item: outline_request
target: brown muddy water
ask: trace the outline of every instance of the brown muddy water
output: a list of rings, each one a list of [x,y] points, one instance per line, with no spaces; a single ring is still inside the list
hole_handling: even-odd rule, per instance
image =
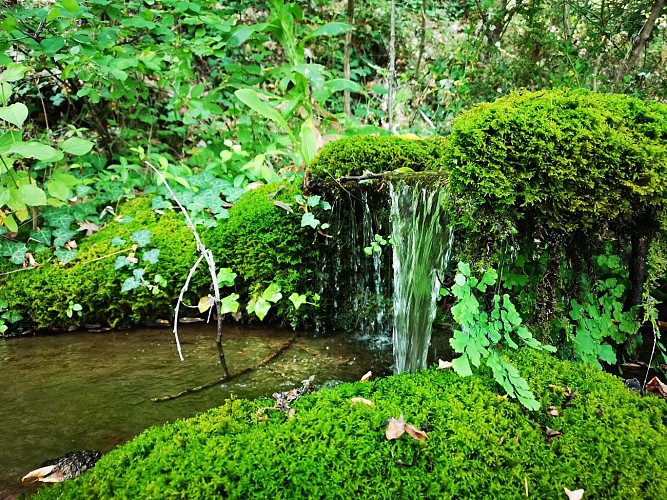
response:
[[[179,361],[171,330],[165,329],[139,329],[101,333],[78,332],[58,335],[0,339],[0,499],[11,498],[19,493],[33,493],[37,487],[21,485],[20,478],[27,472],[70,451],[96,449],[107,452],[151,426],[188,417],[221,404],[233,395],[240,398],[270,397],[273,392],[289,390],[314,374],[316,387],[343,381],[355,381],[370,369],[379,376],[390,373],[392,360],[391,345],[345,334],[326,337],[299,335],[288,348],[268,364],[226,383],[170,401],[155,403],[150,400],[215,380],[221,373],[214,342],[215,328],[208,325],[184,325],[178,329],[185,361]],[[231,374],[255,365],[288,342],[293,334],[288,331],[265,328],[248,328],[226,327],[224,334],[224,348]]]

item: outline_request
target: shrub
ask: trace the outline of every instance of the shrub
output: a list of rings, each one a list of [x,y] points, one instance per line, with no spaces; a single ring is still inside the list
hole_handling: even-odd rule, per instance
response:
[[[451,371],[433,369],[390,377],[370,383],[345,384],[307,396],[294,403],[296,414],[292,420],[274,410],[257,411],[274,402],[235,400],[196,417],[151,429],[107,455],[90,471],[74,481],[39,491],[37,498],[266,498],[516,498],[524,496],[526,487],[534,498],[560,498],[564,489],[584,488],[590,498],[664,498],[667,494],[666,402],[649,395],[644,398],[626,389],[621,381],[589,366],[560,361],[539,352],[522,349],[511,356],[545,409],[553,405],[563,416],[523,412],[519,405],[499,396],[488,369],[462,379]],[[425,427],[429,440],[419,443],[406,435],[395,441],[385,440],[386,419],[403,414],[408,423]],[[350,403],[352,396],[373,400],[375,407]],[[561,437],[546,438],[545,426],[563,433]],[[577,397],[568,402],[560,389],[571,388]]]

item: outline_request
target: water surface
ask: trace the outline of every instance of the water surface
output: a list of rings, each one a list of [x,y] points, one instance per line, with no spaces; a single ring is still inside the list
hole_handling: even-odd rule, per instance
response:
[[[0,499],[34,491],[35,487],[22,485],[19,480],[25,473],[40,466],[45,461],[75,450],[96,449],[106,452],[151,426],[186,417],[219,405],[232,395],[243,398],[254,398],[293,388],[313,374],[317,386],[330,381],[357,381],[368,369],[377,374],[388,374],[391,363],[391,346],[386,342],[374,345],[349,335],[323,337],[297,336],[289,348],[269,363],[227,383],[171,401],[156,403],[150,400],[215,380],[221,373],[214,341],[215,328],[207,325],[189,325],[178,328],[185,360],[179,361],[170,329],[140,329],[102,333],[78,332],[58,335],[0,339],[0,415],[2,428],[0,444]],[[254,365],[289,342],[294,334],[281,330],[226,327],[224,335],[225,354],[232,374]]]

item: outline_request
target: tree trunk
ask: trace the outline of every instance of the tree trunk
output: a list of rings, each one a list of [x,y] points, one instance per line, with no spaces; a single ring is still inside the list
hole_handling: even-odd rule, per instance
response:
[[[657,19],[659,18],[667,0],[656,0],[652,7],[648,17],[640,31],[632,39],[632,45],[625,58],[621,63],[618,70],[615,81],[617,87],[620,82],[626,77],[635,65],[640,55],[645,49]]]
[[[388,89],[388,122],[389,130],[393,132],[394,124],[393,110],[394,104],[394,93],[396,56],[395,55],[396,44],[395,29],[395,10],[396,12],[395,0],[391,0],[390,5],[391,10],[390,19],[390,32],[389,55]]]
[[[631,239],[632,248],[629,266],[629,275],[630,285],[623,309],[628,310],[632,307],[642,304],[643,300],[643,288],[647,274],[647,261],[650,238],[646,231],[642,231],[641,228],[633,232]]]
[[[352,35],[352,30],[346,32],[344,55],[344,78],[350,81],[351,77],[350,58]],[[347,23],[353,26],[354,20],[354,0],[347,0]],[[351,105],[351,98],[349,90],[344,90],[344,111],[348,116],[352,116]]]

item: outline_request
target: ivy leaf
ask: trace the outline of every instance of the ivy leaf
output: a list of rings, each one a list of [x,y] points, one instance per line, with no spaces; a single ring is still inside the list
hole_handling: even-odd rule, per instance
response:
[[[128,259],[127,256],[118,256],[114,264],[114,270],[116,270],[120,269],[124,267],[130,267],[134,266],[135,263],[131,260]]]
[[[471,271],[470,266],[467,262],[460,261],[457,267],[458,271],[466,277],[470,277],[471,275]]]
[[[307,302],[307,296],[304,294],[300,295],[295,292],[290,295],[289,299],[294,305],[296,310],[297,309],[298,310],[300,306]]]
[[[69,250],[62,248],[58,248],[54,251],[54,255],[62,262],[60,263],[66,264],[70,262],[75,258],[78,251],[77,249]]]
[[[30,239],[38,243],[43,244],[47,246],[51,245],[52,230],[48,228],[44,228],[39,231],[31,231],[30,235]]]
[[[135,232],[131,236],[131,240],[139,245],[139,247],[144,247],[150,243],[151,231],[149,230],[140,230]]]
[[[233,272],[231,268],[221,268],[218,273],[216,277],[217,282],[219,287],[229,287],[234,285],[236,277],[237,277],[237,273]]]
[[[233,293],[221,299],[220,304],[221,309],[220,313],[223,314],[232,313],[236,313],[239,308],[239,304],[238,299],[240,295]]]
[[[19,265],[24,264],[25,256],[28,250],[26,245],[23,243],[17,243],[19,244],[12,245],[11,248],[12,249],[11,254],[9,257],[10,262]]]
[[[142,282],[138,279],[134,277],[131,277],[126,279],[123,283],[121,290],[122,293],[127,292],[140,287]]]
[[[62,227],[59,227],[53,231],[54,243],[53,241],[54,246],[59,247],[63,247],[69,241],[75,237],[77,233],[76,232]]]
[[[146,261],[150,264],[155,264],[157,263],[159,259],[160,249],[156,248],[151,250],[150,250],[143,253],[142,257],[142,261]]]
[[[274,283],[271,283],[262,294],[261,298],[267,301],[275,303],[282,298],[282,294],[280,290],[280,286]]]
[[[111,246],[114,247],[122,246],[126,244],[126,241],[122,238],[118,236],[114,236],[116,237],[113,237],[111,242]]]
[[[309,226],[315,229],[319,225],[320,221],[316,219],[312,212],[307,212],[303,214],[301,221],[301,227],[304,227]]]
[[[257,317],[262,321],[268,313],[271,307],[271,303],[262,297],[256,297],[251,300],[248,304],[246,308],[249,313],[255,313]]]

